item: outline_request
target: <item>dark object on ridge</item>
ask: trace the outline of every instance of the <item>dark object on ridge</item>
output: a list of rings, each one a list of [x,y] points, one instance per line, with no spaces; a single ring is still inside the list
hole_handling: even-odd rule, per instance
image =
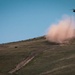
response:
[[[15,48],[18,48],[16,45]]]
[[[75,12],[75,9],[73,9],[73,12]]]

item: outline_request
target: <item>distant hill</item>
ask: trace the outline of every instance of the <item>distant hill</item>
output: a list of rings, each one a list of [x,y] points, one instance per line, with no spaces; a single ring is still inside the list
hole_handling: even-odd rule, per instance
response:
[[[4,44],[0,44],[0,75],[75,75],[75,40],[73,40],[69,43],[71,44],[66,44],[60,45],[56,43],[49,42],[43,37],[37,37],[39,38],[35,38],[23,41],[16,42]]]

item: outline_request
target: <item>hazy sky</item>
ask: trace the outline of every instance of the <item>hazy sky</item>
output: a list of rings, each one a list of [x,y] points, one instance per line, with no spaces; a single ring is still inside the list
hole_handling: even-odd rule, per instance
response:
[[[72,11],[73,8],[75,8],[75,0],[0,0],[0,43],[3,43],[16,41],[23,40],[36,37],[44,35],[47,28],[53,23],[58,21],[64,14],[71,15],[75,15]]]

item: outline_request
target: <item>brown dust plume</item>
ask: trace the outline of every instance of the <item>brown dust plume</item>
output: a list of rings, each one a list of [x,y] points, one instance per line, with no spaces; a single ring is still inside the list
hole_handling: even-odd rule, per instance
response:
[[[75,38],[75,22],[74,17],[70,17],[68,16],[66,17],[61,20],[56,24],[52,24],[49,28],[45,36],[47,40],[51,42],[62,43],[66,43],[73,38]]]

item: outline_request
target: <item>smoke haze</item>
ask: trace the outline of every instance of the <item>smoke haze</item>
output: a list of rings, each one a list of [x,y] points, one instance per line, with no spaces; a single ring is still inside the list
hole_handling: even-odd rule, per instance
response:
[[[65,43],[69,41],[71,39],[75,37],[74,31],[75,33],[75,26],[74,28],[75,23],[74,20],[75,22],[74,17],[71,17],[67,16],[65,17],[56,24],[52,24],[49,28],[46,34],[46,36],[45,36],[48,41],[59,43]]]

